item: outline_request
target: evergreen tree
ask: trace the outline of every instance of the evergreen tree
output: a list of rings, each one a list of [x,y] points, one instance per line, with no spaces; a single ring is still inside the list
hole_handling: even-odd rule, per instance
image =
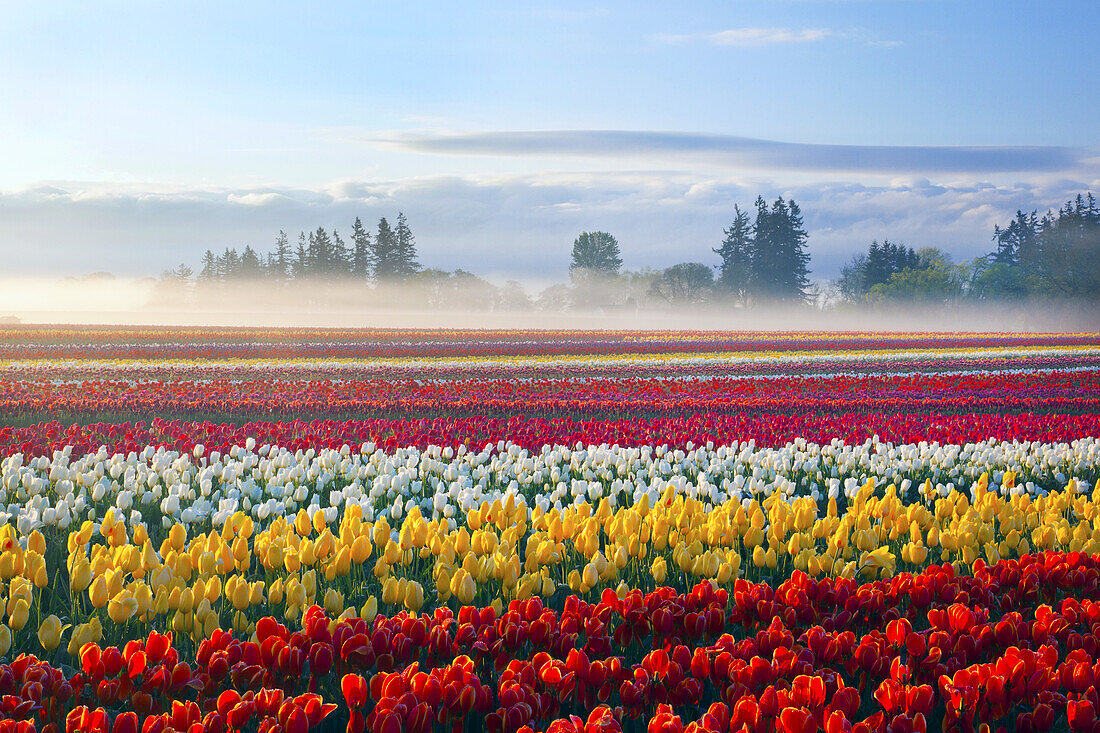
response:
[[[753,256],[753,276],[752,291],[759,297],[780,302],[800,302],[806,300],[809,288],[808,267],[809,255],[806,251],[807,234],[804,229],[801,211],[793,200],[789,203],[779,196],[769,209],[762,196],[757,198],[757,217],[754,229]]]
[[[258,254],[250,245],[246,245],[242,253],[239,268],[239,273],[241,277],[249,279],[258,279],[262,272],[262,264]]]
[[[234,279],[240,276],[241,270],[241,257],[235,249],[226,248],[220,259],[220,270],[222,279]]]
[[[378,229],[373,244],[373,249],[374,279],[379,282],[396,280],[399,275],[399,269],[397,257],[397,250],[398,246],[396,236],[385,217],[382,217],[378,224]]]
[[[307,243],[305,232],[300,232],[298,242],[291,267],[292,274],[295,279],[303,278],[312,274],[310,265],[309,250]]]
[[[725,238],[719,248],[712,250],[721,257],[719,269],[718,287],[733,296],[738,302],[745,303],[753,277],[753,231],[748,214],[735,205],[733,221],[728,229],[724,229]]]
[[[773,218],[766,201],[761,195],[755,200],[756,212],[753,228],[752,254],[750,271],[752,276],[749,286],[749,292],[753,298],[770,297],[775,288],[778,277],[775,254],[776,244],[776,235],[773,225]]]
[[[350,270],[353,277],[364,280],[370,278],[373,270],[371,234],[364,228],[359,217],[356,217],[351,234],[352,248]]]
[[[268,273],[279,279],[284,279],[288,277],[290,273],[291,259],[291,253],[287,235],[281,229],[276,241],[276,247],[274,253],[270,256],[268,266]]]
[[[415,245],[415,239],[407,223],[407,219],[403,213],[399,212],[397,219],[397,225],[394,232],[396,245],[395,268],[396,275],[403,279],[416,273],[420,268]]]
[[[785,277],[784,284],[784,298],[800,302],[806,301],[810,290],[809,269],[810,255],[808,251],[808,234],[805,229],[801,209],[792,198],[787,207],[787,215],[784,231],[786,235],[783,252],[785,257],[784,268]]]
[[[321,226],[310,237],[309,255],[312,274],[318,275],[323,277],[332,275],[335,267],[334,245],[329,235]]]
[[[349,274],[351,266],[351,252],[348,246],[340,236],[337,230],[333,228],[332,235],[332,258],[331,271],[334,275],[345,276]]]
[[[199,281],[206,283],[210,283],[217,282],[220,278],[217,258],[211,250],[207,249],[204,253],[202,259],[202,268],[199,275]]]

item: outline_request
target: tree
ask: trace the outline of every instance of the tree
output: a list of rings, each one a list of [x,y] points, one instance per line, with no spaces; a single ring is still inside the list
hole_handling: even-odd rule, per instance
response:
[[[415,245],[415,239],[408,225],[407,220],[403,212],[399,212],[396,227],[394,231],[394,236],[396,244],[395,261],[394,269],[397,277],[403,279],[415,274],[420,268]]]
[[[239,276],[243,278],[252,279],[256,279],[262,274],[262,264],[258,254],[250,245],[246,245],[242,253],[239,268]]]
[[[298,242],[291,267],[293,277],[297,279],[309,276],[311,273],[311,265],[305,232],[300,232]]]
[[[235,279],[240,276],[241,268],[241,258],[236,249],[226,248],[224,252],[219,259],[219,268],[222,279]]]
[[[810,286],[808,265],[811,257],[807,251],[808,235],[804,228],[804,223],[800,207],[792,198],[784,210],[782,206],[783,201],[780,197],[777,201],[781,212],[785,213],[782,230],[783,234],[781,253],[783,257],[782,262],[782,299],[798,302],[804,302],[808,299]]]
[[[544,288],[537,297],[536,304],[536,308],[541,311],[550,312],[559,312],[567,310],[573,302],[571,289],[566,285],[561,283],[557,283]]]
[[[161,280],[166,281],[170,281],[178,283],[189,283],[193,276],[193,269],[185,263],[181,263],[177,268],[167,269],[162,272],[161,276]]]
[[[953,264],[950,255],[936,248],[923,248],[917,252],[919,260],[918,267],[908,268],[892,275],[887,282],[874,285],[869,292],[869,298],[873,301],[905,301],[944,304],[955,301],[962,296],[966,279],[963,269]]]
[[[1023,297],[1027,291],[1026,282],[1020,267],[996,260],[996,255],[975,258],[969,265],[970,274],[967,289],[968,297],[979,300],[1003,300]]]
[[[788,203],[781,196],[773,203],[770,209],[762,197],[756,200],[757,216],[754,228],[752,271],[753,275],[751,289],[755,297],[778,302],[806,302],[809,286],[808,269],[809,255],[806,249],[808,236],[803,227],[803,219],[798,205],[792,200]]]
[[[399,268],[397,262],[397,240],[395,234],[386,219],[382,217],[378,224],[378,228],[373,245],[374,279],[379,282],[392,281],[398,278]]]
[[[360,279],[369,279],[372,274],[373,262],[372,257],[373,253],[370,234],[363,226],[359,217],[356,217],[353,227],[351,236],[352,246],[350,271],[353,277]]]
[[[724,230],[725,238],[719,248],[712,250],[722,258],[719,268],[718,288],[731,295],[740,303],[745,303],[748,298],[750,285],[753,278],[753,257],[754,251],[753,230],[748,214],[735,205],[734,210],[734,218],[729,228]]]
[[[346,275],[350,272],[351,264],[351,251],[339,234],[335,227],[332,232],[332,247],[331,254],[330,273],[334,275]]]
[[[219,266],[217,258],[211,250],[207,249],[203,254],[202,263],[202,268],[198,278],[201,282],[208,283],[217,282],[220,278]]]
[[[687,262],[674,265],[661,272],[654,281],[650,293],[673,305],[698,304],[707,300],[714,285],[714,273],[710,267],[702,263]]]
[[[308,251],[310,264],[311,274],[326,276],[332,275],[336,270],[336,261],[334,244],[329,234],[321,226],[316,231],[310,235]]]
[[[865,283],[864,274],[868,257],[862,253],[857,253],[846,264],[842,265],[839,277],[833,281],[833,286],[842,301],[854,302],[864,297],[868,289]]]
[[[291,259],[291,253],[287,235],[284,231],[280,230],[275,246],[275,250],[269,259],[268,268],[269,275],[273,276],[280,280],[288,277],[290,273]]]
[[[451,275],[452,291],[455,297],[454,306],[466,310],[488,310],[494,305],[497,299],[497,291],[495,286],[470,272],[457,268]]]
[[[622,265],[619,245],[615,237],[606,232],[597,231],[595,232],[583,232],[574,241],[569,269],[571,278],[575,281],[579,278],[584,278],[596,276],[609,277],[617,275]]]
[[[532,300],[521,283],[514,280],[508,280],[500,290],[498,304],[500,310],[512,312],[521,311],[528,311],[532,309],[533,305]]]
[[[869,247],[866,254],[857,254],[847,264],[842,267],[840,277],[833,283],[843,300],[853,302],[865,299],[874,286],[889,282],[892,276],[908,269],[916,269],[920,267],[919,257],[912,247],[907,247],[884,240],[881,246],[875,239]]]

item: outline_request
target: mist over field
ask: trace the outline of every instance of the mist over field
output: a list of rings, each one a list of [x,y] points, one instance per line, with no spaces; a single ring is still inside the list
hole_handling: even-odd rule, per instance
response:
[[[535,304],[519,309],[497,304],[479,309],[461,306],[464,294],[445,306],[428,304],[421,289],[397,285],[372,288],[331,282],[302,285],[273,293],[271,286],[243,283],[209,298],[196,298],[193,294],[165,293],[153,279],[66,280],[0,277],[0,323],[155,325],[203,326],[457,328],[668,330],[854,330],[1057,332],[1095,331],[1100,325],[1100,310],[1096,306],[1034,301],[959,305],[884,304],[871,308],[838,303],[824,308],[807,305],[733,307],[720,303],[701,305],[579,306],[550,311]]]

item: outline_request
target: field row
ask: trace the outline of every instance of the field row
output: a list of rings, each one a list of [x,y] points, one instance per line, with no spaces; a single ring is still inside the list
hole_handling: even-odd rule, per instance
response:
[[[727,590],[703,582],[687,591],[607,592],[591,603],[571,597],[558,612],[536,599],[418,615],[342,614],[337,620],[315,605],[290,627],[269,616],[258,620],[251,635],[218,631],[199,644],[193,665],[181,661],[180,635],[148,633],[120,647],[89,641],[81,646],[77,674],[30,656],[0,669],[14,693],[5,697],[6,730],[26,730],[13,722],[35,711],[42,724],[80,731],[135,731],[256,729],[304,732],[317,726],[382,732],[452,730],[587,732],[631,730],[692,731],[883,731],[972,730],[981,724],[1004,724],[1018,731],[1093,730],[1100,701],[1095,686],[1100,651],[1097,560],[1074,554],[1048,553],[976,568],[973,576],[959,576],[953,566],[933,566],[918,574],[860,584],[845,579],[815,581],[800,573],[776,584],[739,581]],[[42,637],[53,644],[52,628]]]
[[[449,416],[569,416],[573,417],[668,416],[699,414],[921,412],[962,413],[976,412],[1089,413],[1100,407],[1100,370],[1037,373],[806,377],[792,376],[770,378],[530,380],[499,379],[447,382],[372,380],[302,380],[106,381],[0,380],[0,419],[15,423],[31,420],[42,414],[64,416],[76,422],[167,414],[183,417],[233,419],[247,418]]]
[[[593,331],[310,329],[200,328],[163,327],[151,328],[88,326],[0,326],[0,359],[193,358],[378,358],[599,355],[698,353],[901,350],[906,349],[1088,347],[1100,346],[1098,334],[914,333],[869,332],[791,332]]]

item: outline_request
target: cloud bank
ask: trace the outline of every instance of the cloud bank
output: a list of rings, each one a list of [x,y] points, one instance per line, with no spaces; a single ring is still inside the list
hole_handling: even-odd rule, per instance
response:
[[[961,259],[990,251],[993,224],[1005,222],[1017,208],[1046,210],[1082,190],[1100,190],[1100,179],[1059,178],[1043,183],[972,183],[938,184],[918,178],[871,185],[841,181],[782,186],[770,180],[698,176],[670,171],[564,173],[483,177],[433,177],[341,182],[318,188],[290,187],[217,188],[124,186],[99,183],[57,182],[0,194],[0,254],[8,271],[51,276],[107,271],[120,275],[154,275],[183,261],[196,267],[204,249],[251,246],[269,250],[280,228],[292,235],[321,226],[347,233],[356,215],[369,225],[404,210],[415,233],[423,265],[451,269],[461,267],[499,280],[514,276],[535,284],[565,278],[572,239],[582,230],[605,229],[620,238],[626,268],[663,267],[681,261],[718,262],[714,254],[736,203],[749,208],[757,195],[794,197],[801,204],[809,233],[814,278],[831,278],[842,263],[873,240],[885,237],[914,246],[940,246]]]
[[[1095,163],[1096,150],[1051,146],[895,146],[839,145],[783,142],[726,135],[683,132],[608,130],[548,130],[457,133],[404,133],[375,138],[377,142],[420,153],[487,156],[565,156],[617,158],[635,156],[677,160],[739,170],[792,170],[812,172],[859,172],[877,174],[948,173],[987,174],[1009,172],[1029,172],[1044,173],[1070,171]]]

